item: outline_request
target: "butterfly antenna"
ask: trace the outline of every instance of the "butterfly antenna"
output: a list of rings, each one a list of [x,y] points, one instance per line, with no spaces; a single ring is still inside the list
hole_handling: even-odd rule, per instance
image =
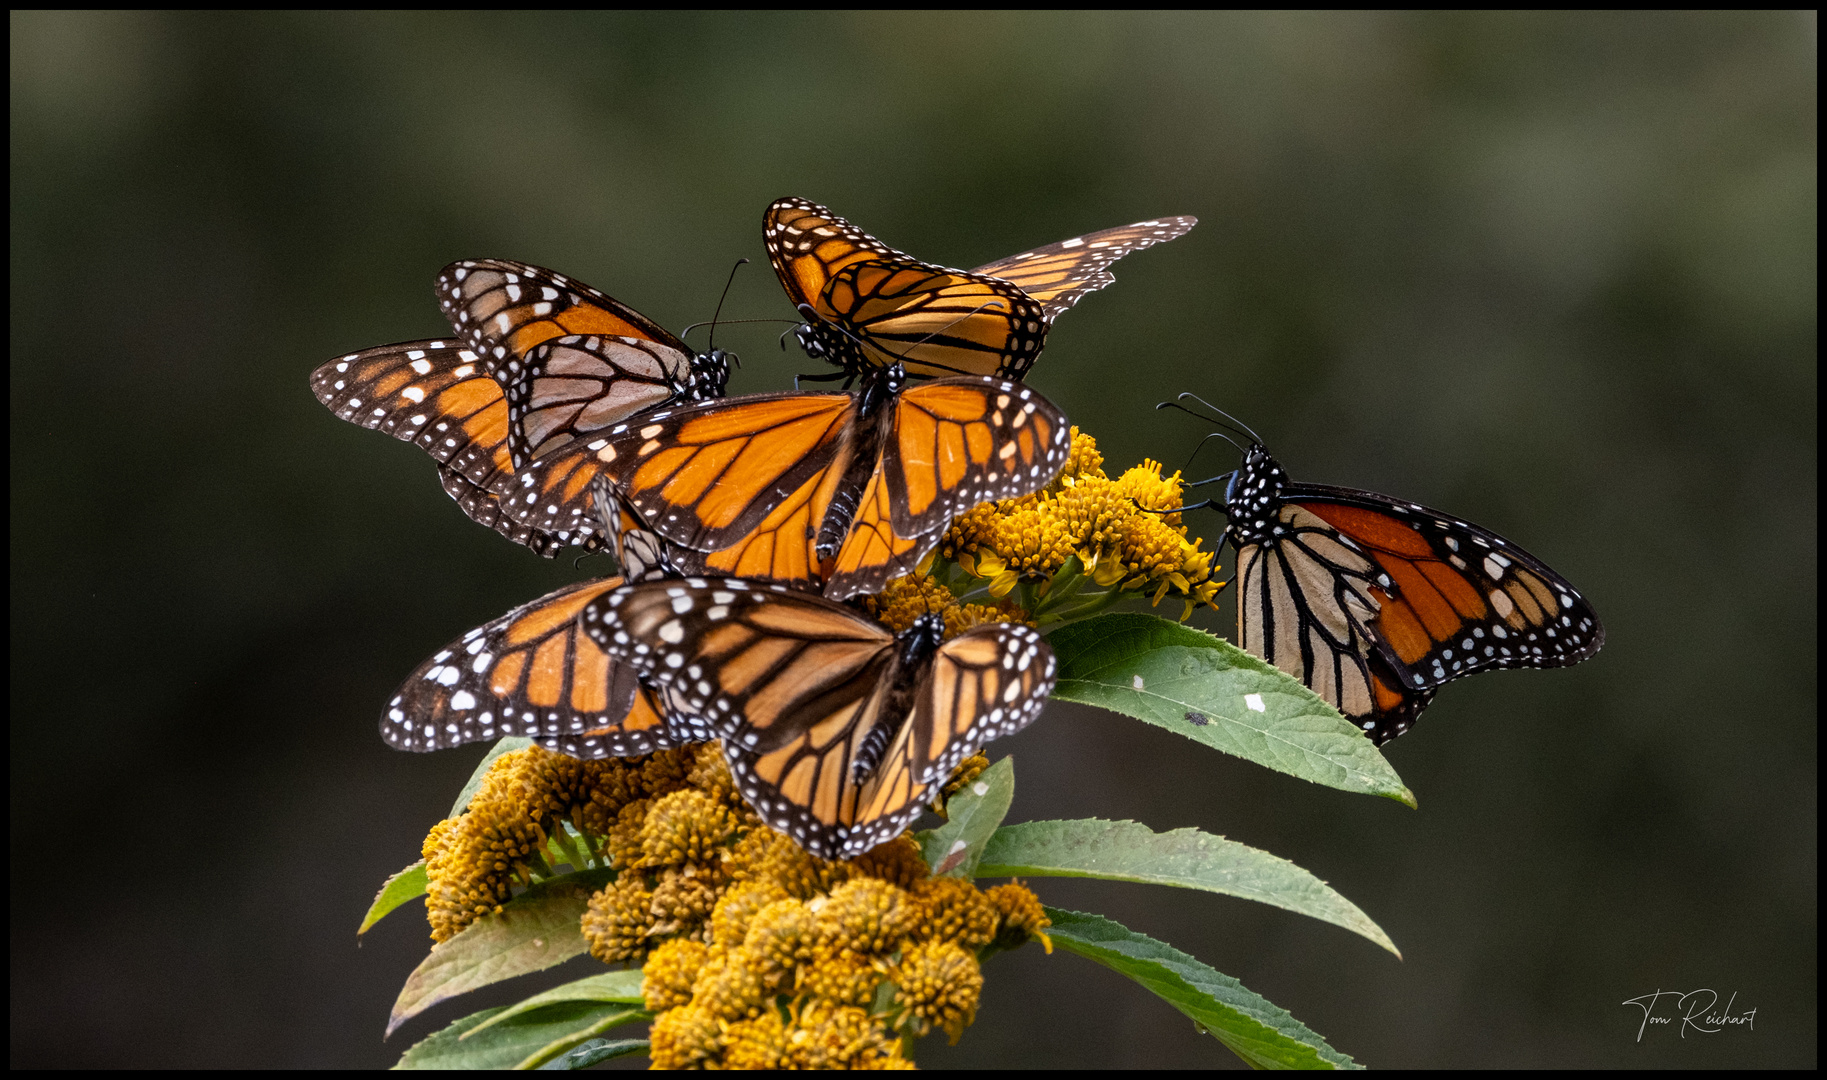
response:
[[[1252,429],[1228,413],[1190,392],[1184,392],[1177,397],[1183,399],[1190,397],[1227,420],[1234,431],[1248,435],[1257,445],[1266,445],[1261,437]]]
[[[748,264],[749,260],[745,257],[737,260],[732,269],[718,304],[714,312],[706,348],[714,349],[714,335],[721,309],[727,299],[728,292],[733,285],[735,275],[742,265]]]

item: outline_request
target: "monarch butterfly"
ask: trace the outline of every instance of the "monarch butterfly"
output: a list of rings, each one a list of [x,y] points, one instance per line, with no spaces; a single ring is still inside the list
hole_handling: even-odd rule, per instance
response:
[[[1486,529],[1418,504],[1363,490],[1295,483],[1253,435],[1240,469],[1213,480],[1227,482],[1223,499],[1201,504],[1219,508],[1227,518],[1225,537],[1237,550],[1239,646],[1305,682],[1380,745],[1407,731],[1444,682],[1493,668],[1570,666],[1594,655],[1604,643],[1604,630],[1590,604],[1565,579],[1520,547]]]
[[[852,858],[899,834],[914,820],[962,760],[992,739],[1018,731],[1036,719],[1055,682],[1055,657],[1037,631],[1015,624],[981,626],[943,642],[943,621],[930,613],[898,636],[846,606],[772,585],[737,579],[692,578],[621,587],[589,602],[579,620],[589,635],[620,662],[631,664],[673,695],[672,705],[724,739],[725,756],[740,789],[762,819],[820,858]]]
[[[913,376],[975,374],[1020,380],[1038,357],[1052,321],[1084,295],[1114,282],[1109,266],[1122,256],[1183,235],[1197,223],[1194,217],[1162,218],[1096,232],[1006,258],[967,272],[924,263],[891,248],[815,202],[791,197],[777,200],[764,213],[764,240],[773,266],[796,309],[812,317],[796,334],[807,355],[828,360],[853,376],[871,366],[886,366],[899,360]]]
[[[670,403],[722,397],[731,355],[715,349],[700,357],[666,331],[607,296],[547,269],[499,260],[452,263],[439,277],[440,301],[469,342],[434,340],[395,344],[349,354],[318,367],[310,381],[319,400],[343,419],[421,446],[440,463],[440,482],[470,517],[549,558],[573,538],[528,526],[504,514],[490,488],[538,450],[600,429],[637,412]],[[566,328],[597,328],[585,334],[565,333]]]
[[[980,502],[1020,496],[1043,488],[1064,466],[1071,444],[1066,417],[1027,386],[986,377],[937,378],[908,388],[899,365],[867,372],[855,393],[774,393],[731,398],[642,415],[541,459],[494,488],[507,512],[524,525],[563,535],[580,535],[592,527],[583,495],[596,475],[608,475],[656,531],[687,551],[680,564],[683,571],[774,580],[823,590],[834,601],[878,590],[889,578],[911,572],[942,537],[952,518]]]
[[[598,430],[635,413],[681,402],[723,397],[731,354],[713,348],[702,356],[650,319],[587,285],[542,267],[505,260],[465,260],[447,266],[438,276],[439,301],[446,316],[505,390],[508,406],[507,443],[513,467],[519,468],[543,450]]]
[[[410,675],[388,706],[380,726],[383,739],[397,750],[430,751],[510,735],[530,736],[547,748],[582,758],[637,755],[711,736],[669,718],[689,715],[669,707],[666,693],[643,686],[633,666],[613,660],[579,630],[577,614],[597,598],[629,581],[658,580],[674,574],[661,543],[604,483],[595,492],[603,515],[618,525],[608,533],[623,574],[566,586],[472,630],[433,655]]]

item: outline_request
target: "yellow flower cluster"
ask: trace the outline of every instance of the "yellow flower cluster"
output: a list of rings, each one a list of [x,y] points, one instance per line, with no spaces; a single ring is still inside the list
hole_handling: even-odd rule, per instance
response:
[[[575,870],[606,863],[626,829],[616,828],[631,806],[645,807],[654,798],[685,787],[696,774],[698,748],[652,755],[643,759],[579,760],[533,747],[503,755],[492,764],[464,814],[435,825],[422,846],[428,879],[427,910],[434,941],[446,941],[483,914],[498,913],[515,888],[555,874],[557,866],[569,863]]]
[[[915,839],[905,835],[845,864],[815,859],[783,835],[765,827],[752,829],[729,848],[718,871],[730,880],[700,936],[669,938],[652,952],[643,971],[646,1007],[658,1013],[650,1036],[654,1067],[837,1068],[911,1068],[902,1040],[941,1030],[954,1042],[974,1017],[983,982],[977,955],[994,942],[1003,947],[1045,937],[1046,919],[1032,893],[1018,884],[982,891],[963,878],[931,878]]]
[[[1035,894],[1019,884],[980,890],[966,879],[931,877],[917,840],[906,834],[846,863],[818,859],[756,819],[734,786],[717,743],[707,743],[633,759],[577,760],[534,747],[504,755],[491,766],[465,814],[435,826],[425,844],[433,937],[442,941],[509,899],[513,887],[553,874],[559,862],[615,866],[618,878],[592,897],[580,927],[593,955],[607,963],[642,963],[645,1005],[655,1013],[650,1050],[654,1067],[807,1068],[911,1068],[905,1041],[938,1030],[954,1041],[973,1020],[982,988],[979,954],[1045,938],[1048,922]],[[980,755],[965,762],[946,789],[954,792],[988,764]]]
[[[1214,579],[1213,553],[1200,550],[1202,540],[1189,541],[1179,514],[1165,512],[1183,505],[1183,488],[1179,473],[1163,478],[1159,462],[1147,461],[1113,480],[1103,472],[1101,456],[1092,437],[1074,427],[1068,464],[1051,486],[1033,495],[975,507],[955,521],[937,550],[973,577],[989,580],[989,595],[1004,599],[1022,579],[1051,581],[1076,554],[1082,572],[1104,589],[1115,591],[1151,589],[1156,604],[1171,591],[1185,600],[1184,619],[1198,603],[1210,604],[1223,583]],[[1046,607],[1047,587],[1034,591],[1038,607]]]

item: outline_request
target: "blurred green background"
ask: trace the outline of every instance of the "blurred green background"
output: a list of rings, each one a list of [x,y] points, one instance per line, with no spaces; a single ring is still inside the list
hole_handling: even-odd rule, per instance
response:
[[[421,757],[390,752],[375,735],[381,705],[415,664],[466,629],[596,567],[538,559],[464,519],[421,452],[334,419],[307,390],[313,366],[360,346],[447,333],[432,298],[433,274],[457,257],[514,257],[577,275],[676,329],[710,316],[732,262],[746,255],[726,316],[790,316],[758,242],[762,207],[784,193],[815,198],[919,257],[960,267],[1155,214],[1197,214],[1197,230],[1118,266],[1119,283],[1062,318],[1031,381],[1099,439],[1113,469],[1153,456],[1179,468],[1205,429],[1151,406],[1193,389],[1257,427],[1297,478],[1383,490],[1467,516],[1530,547],[1585,590],[1609,626],[1604,653],[1572,671],[1495,674],[1452,685],[1388,756],[1420,797],[1420,810],[1318,788],[1202,750],[1139,722],[1066,705],[993,751],[1018,759],[1015,819],[1098,816],[1219,832],[1298,862],[1360,904],[1405,950],[1401,962],[1340,929],[1241,901],[1137,885],[1041,880],[1046,902],[1110,915],[1242,979],[1362,1062],[1380,1067],[1816,1065],[1817,23],[1803,14],[1424,14],[202,15],[14,12],[11,18],[11,1062],[15,1067],[378,1066],[454,1017],[587,972],[573,966],[440,1007],[383,1044],[384,1012],[428,943],[415,904],[356,943],[356,923],[383,876],[410,862],[484,747]],[[1030,949],[991,961],[979,1020],[956,1048],[922,1043],[927,1066],[1233,1066],[1236,1059],[1148,993],[1076,957]],[[1644,1034],[1628,997],[1707,987],[1757,1009],[1754,1030]],[[762,323],[719,332],[744,358],[732,391],[779,389],[813,366]],[[1208,447],[1189,471],[1222,473],[1232,459]]]

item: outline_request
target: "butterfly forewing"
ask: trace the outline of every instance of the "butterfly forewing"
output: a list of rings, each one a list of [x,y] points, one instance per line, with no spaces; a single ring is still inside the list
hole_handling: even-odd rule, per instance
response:
[[[904,254],[889,247],[822,206],[804,199],[789,197],[776,200],[764,213],[764,240],[772,264],[794,306],[816,303],[837,272],[852,263],[881,258],[906,259]]]
[[[1198,221],[1192,216],[1155,219],[1099,231],[1015,255],[974,269],[971,273],[1006,280],[1044,306],[1044,317],[1049,323],[1087,294],[1105,288],[1116,280],[1108,268],[1121,257],[1186,234]]]
[[[589,602],[623,584],[621,578],[604,578],[562,588],[471,631],[426,661],[411,675],[390,704],[380,726],[384,740],[399,750],[427,751],[511,735],[590,741],[591,756],[633,756],[677,744],[651,701],[644,701],[633,668],[615,663],[578,628],[577,615]]]

